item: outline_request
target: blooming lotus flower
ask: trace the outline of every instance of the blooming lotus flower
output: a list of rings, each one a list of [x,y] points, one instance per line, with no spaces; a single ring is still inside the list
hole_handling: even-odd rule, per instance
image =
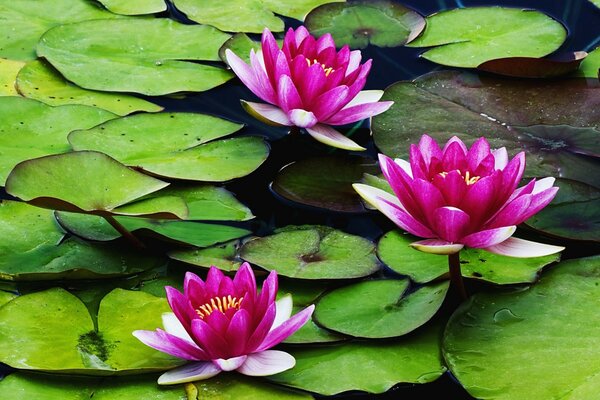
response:
[[[226,58],[229,65],[239,78],[251,91],[268,104],[248,102],[241,102],[248,112],[263,121],[277,125],[302,127],[315,139],[330,146],[351,150],[365,150],[329,125],[342,125],[358,121],[384,112],[394,103],[390,101],[378,102],[384,91],[376,90],[362,91],[371,67],[371,59],[362,64],[360,50],[350,51],[346,45],[338,52],[330,34],[326,34],[317,39],[310,35],[306,28],[302,26],[295,30],[290,28],[286,33],[281,50],[268,28],[264,30],[262,36],[262,50],[256,53],[252,49],[250,55],[251,66],[247,64],[230,50],[226,50]]]
[[[296,361],[289,353],[269,349],[278,344],[304,325],[312,315],[314,304],[291,317],[292,301],[289,295],[275,301],[278,285],[276,272],[272,271],[264,282],[261,292],[257,293],[255,277],[248,263],[243,263],[233,279],[226,277],[217,267],[211,267],[205,282],[192,272],[185,275],[183,294],[173,287],[165,287],[168,302],[173,312],[163,314],[164,330],[147,331],[143,330],[134,331],[133,335],[145,344],[162,352],[193,362],[162,374],[158,380],[158,384],[174,384],[210,378],[221,372],[234,370],[245,375],[262,376],[278,373],[293,367]]]
[[[383,213],[401,228],[412,234],[426,239],[411,244],[415,249],[436,254],[455,254],[464,247],[480,248],[493,253],[516,257],[533,257],[551,254],[561,251],[563,247],[542,244],[511,237],[518,225],[545,207],[556,195],[558,188],[553,186],[555,179],[550,177],[539,180],[533,179],[523,187],[517,188],[525,168],[525,156],[522,151],[509,162],[506,148],[491,151],[486,138],[480,138],[468,149],[458,137],[452,137],[442,150],[430,136],[423,135],[418,146],[410,145],[410,162],[399,159],[395,161],[384,155],[379,156],[380,164],[384,175],[396,195],[362,184],[353,185],[355,189],[364,199]]]

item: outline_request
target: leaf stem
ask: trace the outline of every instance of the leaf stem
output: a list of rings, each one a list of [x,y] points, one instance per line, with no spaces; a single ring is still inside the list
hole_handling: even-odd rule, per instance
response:
[[[462,300],[466,300],[468,297],[464,284],[463,278],[461,272],[460,259],[459,255],[460,251],[449,255],[448,256],[449,269],[450,275],[450,279],[452,284],[458,292],[462,299]]]
[[[142,242],[136,237],[120,223],[111,215],[106,214],[101,216],[116,230],[128,241],[135,247],[138,249],[145,249],[146,247],[143,242]]]

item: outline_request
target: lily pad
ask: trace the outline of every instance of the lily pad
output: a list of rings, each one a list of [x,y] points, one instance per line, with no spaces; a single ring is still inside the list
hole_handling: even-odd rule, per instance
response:
[[[221,270],[230,272],[237,271],[242,262],[237,255],[240,244],[239,241],[232,241],[203,249],[195,249],[173,250],[168,253],[169,258],[199,267],[208,268],[215,266]]]
[[[557,254],[542,257],[526,258],[517,258],[497,255],[478,249],[463,249],[460,253],[462,275],[466,278],[473,278],[503,285],[503,284],[526,283],[535,281],[543,267],[559,260],[561,255]],[[378,244],[378,254],[381,260],[394,271],[400,274],[409,276],[415,282],[423,283],[444,277],[448,272],[448,257],[420,252],[408,246],[411,243],[420,239],[397,230],[387,233],[381,238]]]
[[[323,5],[310,12],[305,21],[305,25],[313,35],[320,36],[330,32],[338,46],[346,44],[352,48],[365,48],[370,44],[381,47],[392,47],[401,46],[414,40],[422,31],[425,27],[425,19],[419,14],[413,10],[393,1],[387,0],[352,0],[344,3],[332,3]]]
[[[337,2],[345,0],[229,0],[225,3],[217,0],[173,0],[174,5],[192,20],[201,24],[212,25],[224,31],[235,32],[261,33],[265,27],[274,32],[280,32],[284,30],[284,22],[274,14],[290,17],[301,20],[314,8],[325,3]]]
[[[17,1],[4,2],[0,7],[0,56],[12,59],[26,61],[36,59],[35,49],[39,38],[49,29],[58,25],[92,19],[100,19],[123,18],[114,14],[102,9],[91,2],[84,0],[21,0]]]
[[[407,292],[409,285],[409,279],[397,280],[388,280],[365,281],[340,288],[330,292],[320,298],[315,311],[315,317],[318,323],[324,327],[351,336],[366,338],[385,338],[401,336],[413,331],[430,320],[440,308],[445,298],[449,285],[448,281],[422,287],[412,292]]]
[[[118,115],[125,115],[139,111],[155,112],[162,111],[162,107],[131,95],[96,91],[87,90],[71,83],[65,79],[53,67],[43,60],[36,60],[28,63],[20,71],[16,79],[18,90],[25,97],[31,98],[53,106],[69,104],[79,104],[101,108]]]
[[[533,400],[555,398],[560,394],[572,399],[583,399],[593,397],[600,389],[600,382],[597,378],[600,367],[600,354],[594,338],[600,336],[600,317],[596,307],[600,293],[600,257],[592,257],[562,262],[543,276],[537,284],[525,290],[497,293],[479,293],[473,296],[456,311],[449,321],[444,336],[443,349],[445,358],[451,371],[469,393],[476,398],[505,399],[525,398]]]
[[[86,129],[116,117],[116,115],[98,108],[78,105],[72,105],[53,107],[34,100],[13,96],[0,98],[0,154],[0,185],[4,185],[7,175],[15,165],[22,161],[47,155],[66,152],[71,149],[67,140],[67,134],[74,129]]]
[[[441,326],[430,325],[424,330],[420,330],[413,335],[391,341],[374,341],[350,342],[327,346],[314,347],[304,346],[296,348],[290,352],[296,359],[296,366],[292,369],[267,378],[277,383],[325,395],[332,395],[353,390],[359,390],[371,393],[382,393],[399,383],[425,383],[434,381],[446,371],[440,353]]]
[[[507,57],[542,57],[553,52],[561,46],[567,35],[567,31],[561,23],[538,11],[499,7],[473,7],[469,8],[461,8],[440,12],[427,17],[427,26],[423,34],[408,46],[413,47],[435,47],[422,54],[422,57],[439,64],[458,67],[476,67],[486,61]]]
[[[105,375],[123,372],[147,372],[167,369],[181,364],[182,360],[176,359],[146,346],[130,334],[135,329],[152,329],[162,326],[161,314],[170,310],[166,300],[146,293],[115,289],[102,300],[98,314],[98,329],[96,330],[85,305],[73,295],[61,288],[53,288],[44,291],[20,296],[0,308],[0,337],[4,345],[0,349],[0,360],[15,368],[40,371],[94,375]]]
[[[0,290],[0,307],[7,303],[13,299],[17,297],[18,296],[13,293],[12,293]]]
[[[225,42],[219,50],[219,58],[228,65],[225,53],[227,49],[231,50],[246,62],[250,64],[250,53],[252,49],[258,51],[261,47],[261,42],[252,40],[247,34],[239,32],[235,34],[229,39]]]
[[[75,150],[93,150],[103,152],[125,164],[146,170],[152,174],[171,178],[201,181],[225,181],[246,175],[258,168],[267,157],[269,148],[262,138],[254,137],[244,137],[210,141],[231,134],[242,126],[210,115],[186,113],[161,113],[159,114],[140,114],[115,120],[113,124],[103,124],[88,130],[74,131],[69,136],[69,140]]]
[[[270,186],[276,193],[289,200],[311,206],[341,212],[364,212],[365,208],[361,199],[351,185],[361,179],[364,173],[375,173],[379,171],[376,161],[362,157],[323,157],[301,160],[288,165],[280,170]]]
[[[127,15],[139,15],[159,13],[167,10],[167,5],[165,0],[97,0],[110,11],[116,14]]]
[[[427,132],[441,142],[448,140],[451,136],[456,135],[469,145],[480,136],[485,135],[493,148],[506,147],[510,155],[525,150],[527,154],[526,176],[558,176],[582,181],[592,185],[598,185],[596,176],[600,175],[600,164],[587,156],[600,154],[597,125],[600,118],[600,82],[586,79],[544,80],[522,80],[488,77],[460,71],[444,71],[431,73],[418,78],[413,82],[397,82],[386,89],[382,100],[395,100],[394,105],[385,113],[373,118],[372,130],[376,146],[384,153],[390,156],[408,159],[409,145],[418,141],[423,132]]]
[[[160,95],[185,91],[205,91],[221,84],[232,78],[231,72],[221,68],[197,63],[191,61],[218,61],[218,49],[230,36],[209,26],[191,25],[184,25],[168,19],[133,19],[95,20],[58,26],[46,32],[41,38],[37,48],[38,55],[47,59],[65,78],[86,89],[108,91],[141,93],[148,95]]]
[[[562,76],[577,70],[582,62],[588,54],[582,50],[577,52],[570,53],[550,58],[520,57],[510,57],[490,60],[480,64],[477,68],[484,71],[495,73],[500,75],[525,78],[548,78]]]
[[[575,240],[600,242],[600,190],[579,182],[562,179],[557,179],[557,185],[560,189],[552,203],[526,221],[526,225],[538,231],[560,238]]]
[[[165,187],[167,183],[130,169],[103,153],[88,151],[81,151],[43,157],[22,162],[13,169],[7,179],[6,189],[8,193],[32,204],[57,210],[94,213],[105,215],[118,207]]]
[[[240,252],[241,258],[268,270],[277,270],[278,274],[289,277],[304,279],[346,279],[367,276],[377,271],[379,267],[373,243],[366,239],[324,226],[303,226],[295,227],[291,226],[270,236],[253,239],[245,243]]]
[[[24,62],[2,58],[0,58],[0,96],[18,96],[20,95],[16,88],[16,81],[17,75],[21,69],[25,64]]]
[[[580,66],[578,73],[576,75],[589,78],[600,78],[600,47],[596,47],[593,51],[589,52],[587,57],[583,61]]]

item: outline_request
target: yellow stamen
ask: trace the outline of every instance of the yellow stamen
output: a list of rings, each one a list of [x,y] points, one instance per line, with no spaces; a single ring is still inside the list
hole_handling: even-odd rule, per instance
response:
[[[230,309],[235,309],[239,310],[243,297],[238,300],[238,299],[229,295],[228,296],[216,297],[210,299],[210,301],[200,306],[195,310],[198,315],[203,319],[209,315],[216,310],[218,310],[223,313]]]
[[[464,179],[467,185],[471,185],[476,183],[481,177],[479,176],[475,176],[471,177],[470,172],[471,171],[466,171],[464,176],[460,170],[456,170]],[[445,179],[448,174],[448,172],[440,172],[438,175]]]
[[[324,71],[326,76],[329,76],[335,70],[331,67],[328,67],[324,64],[318,62],[318,60],[314,59],[312,61],[308,59],[306,59],[307,63],[309,67],[313,65],[318,64],[322,67]]]

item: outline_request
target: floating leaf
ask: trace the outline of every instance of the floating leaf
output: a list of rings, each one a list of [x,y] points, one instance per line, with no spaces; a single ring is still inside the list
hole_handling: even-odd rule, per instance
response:
[[[481,70],[507,76],[527,78],[547,78],[565,75],[578,69],[580,65],[587,55],[583,50],[576,52],[550,58],[518,57],[510,57],[490,60],[480,64],[477,68]]]
[[[159,13],[167,10],[167,5],[164,0],[97,0],[110,11],[116,14],[127,15],[138,15]]]
[[[583,61],[580,66],[578,73],[575,75],[590,78],[596,78],[596,79],[600,77],[600,47],[596,47],[593,51],[589,52],[587,57]]]
[[[59,26],[48,31],[41,38],[37,48],[38,55],[45,58],[67,79],[86,89],[123,92],[132,92],[150,95],[160,95],[185,91],[205,91],[221,84],[232,78],[232,73],[222,68],[190,62],[195,60],[218,61],[218,49],[230,36],[208,26],[186,25],[167,19],[144,19],[95,20]]]
[[[69,151],[70,147],[67,138],[67,134],[74,129],[86,129],[108,120],[117,116],[107,111],[92,107],[75,105],[52,107],[34,100],[18,97],[0,97],[0,185],[4,185],[7,175],[15,165],[24,160]]]
[[[409,286],[409,279],[397,280],[388,280],[365,281],[340,288],[330,292],[320,298],[315,311],[315,317],[318,323],[326,328],[351,336],[367,338],[385,338],[401,336],[413,331],[430,320],[441,306],[449,286],[448,282],[444,282],[422,287],[413,292],[407,293]]]
[[[360,197],[352,187],[353,183],[360,181],[364,173],[375,173],[379,171],[376,161],[361,157],[323,157],[301,160],[288,165],[280,170],[271,185],[272,189],[278,194],[289,200],[316,207],[342,212],[364,212],[365,209]]]
[[[36,56],[35,48],[40,36],[49,29],[57,25],[93,19],[123,18],[102,9],[91,2],[83,0],[20,0],[5,2],[0,6],[0,56],[17,60],[34,60]]]
[[[297,360],[294,368],[268,378],[274,382],[324,395],[332,395],[352,390],[360,390],[372,393],[382,393],[399,383],[425,383],[434,381],[446,371],[439,350],[440,326],[432,325],[425,330],[421,330],[405,338],[386,342],[376,341],[348,342],[331,346],[310,347],[306,346],[299,347],[290,352]]]
[[[582,399],[593,398],[600,388],[600,382],[597,378],[600,367],[600,354],[594,338],[600,336],[600,314],[596,311],[600,293],[600,257],[594,257],[562,262],[543,276],[538,283],[525,290],[520,289],[509,292],[475,294],[453,314],[445,331],[443,346],[444,356],[453,374],[470,394],[476,398],[503,399],[527,398],[533,400],[554,398],[561,393],[572,399]],[[548,381],[548,376],[555,377]]]
[[[506,147],[511,156],[523,150],[527,153],[527,176],[558,176],[582,181],[592,185],[598,185],[596,176],[600,175],[600,164],[586,155],[600,155],[597,124],[600,119],[600,84],[597,80],[573,79],[545,81],[541,80],[520,80],[488,77],[457,71],[443,71],[425,75],[412,82],[398,82],[387,88],[383,100],[395,100],[394,105],[385,113],[373,118],[372,130],[376,146],[386,155],[408,159],[409,143],[416,143],[425,131],[443,143],[455,134],[469,145],[480,136],[485,135],[493,148]],[[543,124],[552,126],[535,126]]]
[[[24,62],[18,61],[2,58],[0,58],[0,96],[19,96],[19,92],[15,89],[17,75],[21,69],[25,64]]]
[[[17,297],[18,296],[14,294],[9,292],[4,291],[0,291],[0,307],[7,303],[13,299]]]
[[[162,107],[131,95],[87,90],[73,84],[66,80],[49,64],[41,60],[36,60],[28,63],[20,71],[17,77],[17,86],[19,91],[23,96],[34,99],[53,106],[69,104],[79,104],[102,108],[118,115],[126,115],[138,111],[156,112],[161,111]]]
[[[236,33],[229,39],[225,42],[219,50],[219,58],[228,65],[225,53],[227,49],[231,50],[246,62],[250,64],[250,54],[251,50],[258,51],[261,47],[261,42],[252,40],[249,36],[244,33]]]
[[[532,282],[536,280],[539,272],[543,267],[560,259],[560,254],[555,254],[541,257],[527,258],[517,258],[497,255],[478,249],[471,249],[467,248],[460,251],[461,267],[462,275],[466,278],[474,278],[500,284],[508,284]],[[410,243],[420,239],[396,230],[387,233],[381,238],[378,244],[378,254],[381,260],[393,270],[400,274],[409,276],[415,282],[424,283],[440,278],[448,272],[448,261],[447,257],[421,252],[409,247]]]
[[[424,58],[439,64],[458,67],[476,67],[486,61],[507,57],[542,57],[560,48],[567,35],[567,31],[561,23],[538,11],[499,7],[473,7],[471,8],[461,8],[440,12],[427,17],[427,26],[423,34],[408,46],[413,47],[435,47],[422,54]]]
[[[75,296],[60,288],[54,288],[21,296],[8,303],[0,309],[0,335],[3,345],[0,349],[0,360],[14,368],[52,372],[103,375],[121,372],[144,372],[169,369],[183,362],[144,345],[131,335],[132,331],[138,329],[152,329],[162,326],[161,314],[170,310],[166,300],[141,292],[135,292],[116,289],[110,293],[102,300],[98,314],[98,329],[96,330],[85,305]]]
[[[314,8],[323,4],[342,0],[229,0],[225,3],[217,0],[173,0],[174,5],[192,20],[201,24],[212,25],[224,31],[237,32],[261,33],[265,27],[274,32],[280,32],[284,30],[284,22],[273,14],[291,17],[301,20]]]
[[[295,227],[291,226],[270,236],[254,239],[245,243],[240,252],[241,258],[268,270],[277,270],[279,275],[304,279],[338,279],[355,278],[369,275],[377,271],[379,267],[373,243],[366,239],[345,233],[326,226],[305,226]]]
[[[158,114],[139,114],[115,120],[113,124],[103,124],[88,130],[74,131],[68,137],[74,149],[102,151],[125,164],[141,168],[153,174],[172,178],[202,181],[225,181],[246,175],[258,168],[267,157],[268,147],[262,138],[254,137],[244,137],[228,139],[206,143],[214,139],[228,135],[239,129],[241,125],[208,115],[187,113],[162,113]]]
[[[207,268],[214,266],[224,271],[232,272],[237,270],[241,264],[241,262],[237,255],[239,244],[238,240],[202,249],[184,250],[175,250],[168,253],[169,258],[197,266]]]
[[[420,14],[398,3],[388,0],[355,0],[344,3],[332,3],[323,5],[310,12],[305,21],[305,25],[313,35],[320,36],[330,32],[339,48],[345,43],[352,48],[365,48],[370,44],[381,47],[392,47],[401,46],[415,39],[425,27],[425,20]]]
[[[116,208],[165,187],[167,183],[132,170],[103,153],[88,151],[81,151],[43,157],[22,162],[13,169],[7,179],[6,191],[12,195],[39,206],[58,210],[104,214],[109,213]]]

